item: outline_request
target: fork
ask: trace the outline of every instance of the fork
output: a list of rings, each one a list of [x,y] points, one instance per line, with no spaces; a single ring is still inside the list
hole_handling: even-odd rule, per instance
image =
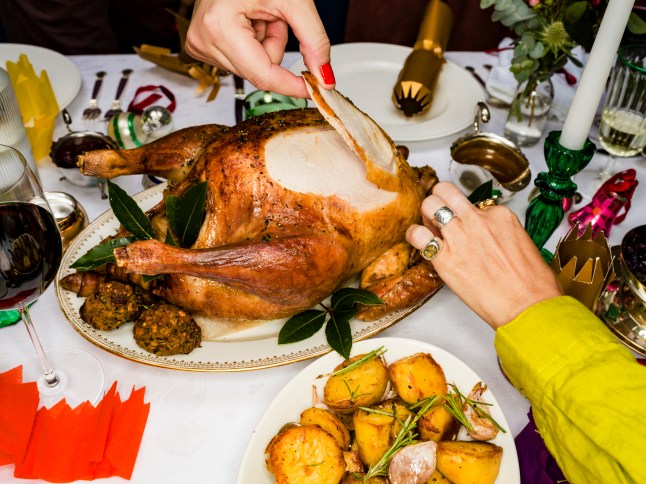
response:
[[[87,108],[83,112],[81,117],[85,120],[92,120],[97,118],[100,114],[101,110],[98,106],[98,102],[97,98],[102,85],[103,79],[107,72],[101,71],[96,73],[96,77],[92,92],[92,97]]]
[[[115,96],[115,99],[113,100],[111,108],[106,112],[104,119],[106,121],[119,114],[122,112],[120,101],[121,96],[126,86],[128,79],[130,75],[133,71],[132,69],[124,69],[122,72],[122,76],[119,82]]]

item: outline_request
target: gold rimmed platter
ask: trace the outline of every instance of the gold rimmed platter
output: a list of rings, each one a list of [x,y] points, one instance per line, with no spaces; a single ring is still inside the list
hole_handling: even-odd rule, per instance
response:
[[[112,211],[108,210],[88,226],[72,243],[64,255],[55,285],[56,297],[63,312],[74,329],[93,344],[109,352],[130,360],[154,366],[179,370],[213,372],[245,371],[280,366],[316,357],[331,351],[322,330],[305,341],[284,345],[278,345],[277,336],[285,320],[273,320],[238,331],[218,334],[212,331],[200,346],[187,355],[157,356],[138,347],[132,335],[132,323],[126,324],[115,330],[109,331],[98,330],[83,321],[78,312],[85,299],[62,288],[59,281],[67,275],[74,272],[70,267],[73,262],[103,240],[117,231],[119,223]],[[376,321],[366,322],[356,320],[350,321],[354,341],[366,339],[393,325],[422,305],[423,301],[415,306],[394,312]],[[133,197],[143,210],[148,210],[161,200],[165,183],[141,192]],[[216,328],[219,322],[198,319],[198,324]]]

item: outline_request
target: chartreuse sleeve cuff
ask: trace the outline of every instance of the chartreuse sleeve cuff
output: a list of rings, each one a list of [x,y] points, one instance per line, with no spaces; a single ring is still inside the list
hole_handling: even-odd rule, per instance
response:
[[[611,346],[624,355],[626,359],[634,360],[631,354],[592,312],[575,299],[567,296],[563,296],[546,300],[530,307],[510,322],[497,330],[494,344],[501,362],[501,366],[516,388],[520,391],[532,402],[538,402],[544,394],[545,385],[566,368],[577,362],[585,360],[598,348]]]
[[[503,369],[511,381],[530,401],[537,426],[547,446],[570,482],[646,482],[646,427],[644,413],[646,398],[646,367],[638,364],[632,355],[592,312],[573,298],[562,296],[535,304],[496,332],[495,345]]]

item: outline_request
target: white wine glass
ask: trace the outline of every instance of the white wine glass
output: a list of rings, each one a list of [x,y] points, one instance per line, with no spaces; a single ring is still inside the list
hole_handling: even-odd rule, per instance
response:
[[[640,155],[646,144],[646,45],[625,45],[619,49],[606,91],[605,99],[602,109],[599,127],[599,142],[608,154],[608,160],[602,169],[592,173],[585,170],[575,179],[582,195],[594,194],[601,184],[612,176],[615,172],[615,166],[617,158],[626,158]]]
[[[18,310],[33,344],[37,357],[23,364],[23,381],[37,381],[41,406],[49,407],[64,398],[72,407],[87,400],[95,404],[104,393],[104,372],[98,360],[88,352],[78,349],[61,349],[44,351],[33,323],[28,305],[35,301],[47,288],[56,276],[62,257],[62,243],[57,224],[40,186],[22,155],[16,149],[0,144],[0,310]]]

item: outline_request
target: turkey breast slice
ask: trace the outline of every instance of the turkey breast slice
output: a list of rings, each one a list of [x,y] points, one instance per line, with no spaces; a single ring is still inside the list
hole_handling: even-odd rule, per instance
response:
[[[333,128],[303,128],[282,133],[271,138],[265,146],[265,163],[269,176],[286,189],[302,193],[311,193],[327,197],[335,195],[344,200],[359,212],[369,211],[392,202],[399,194],[378,187],[367,179],[366,168],[362,160],[354,151],[350,150],[343,139]]]

